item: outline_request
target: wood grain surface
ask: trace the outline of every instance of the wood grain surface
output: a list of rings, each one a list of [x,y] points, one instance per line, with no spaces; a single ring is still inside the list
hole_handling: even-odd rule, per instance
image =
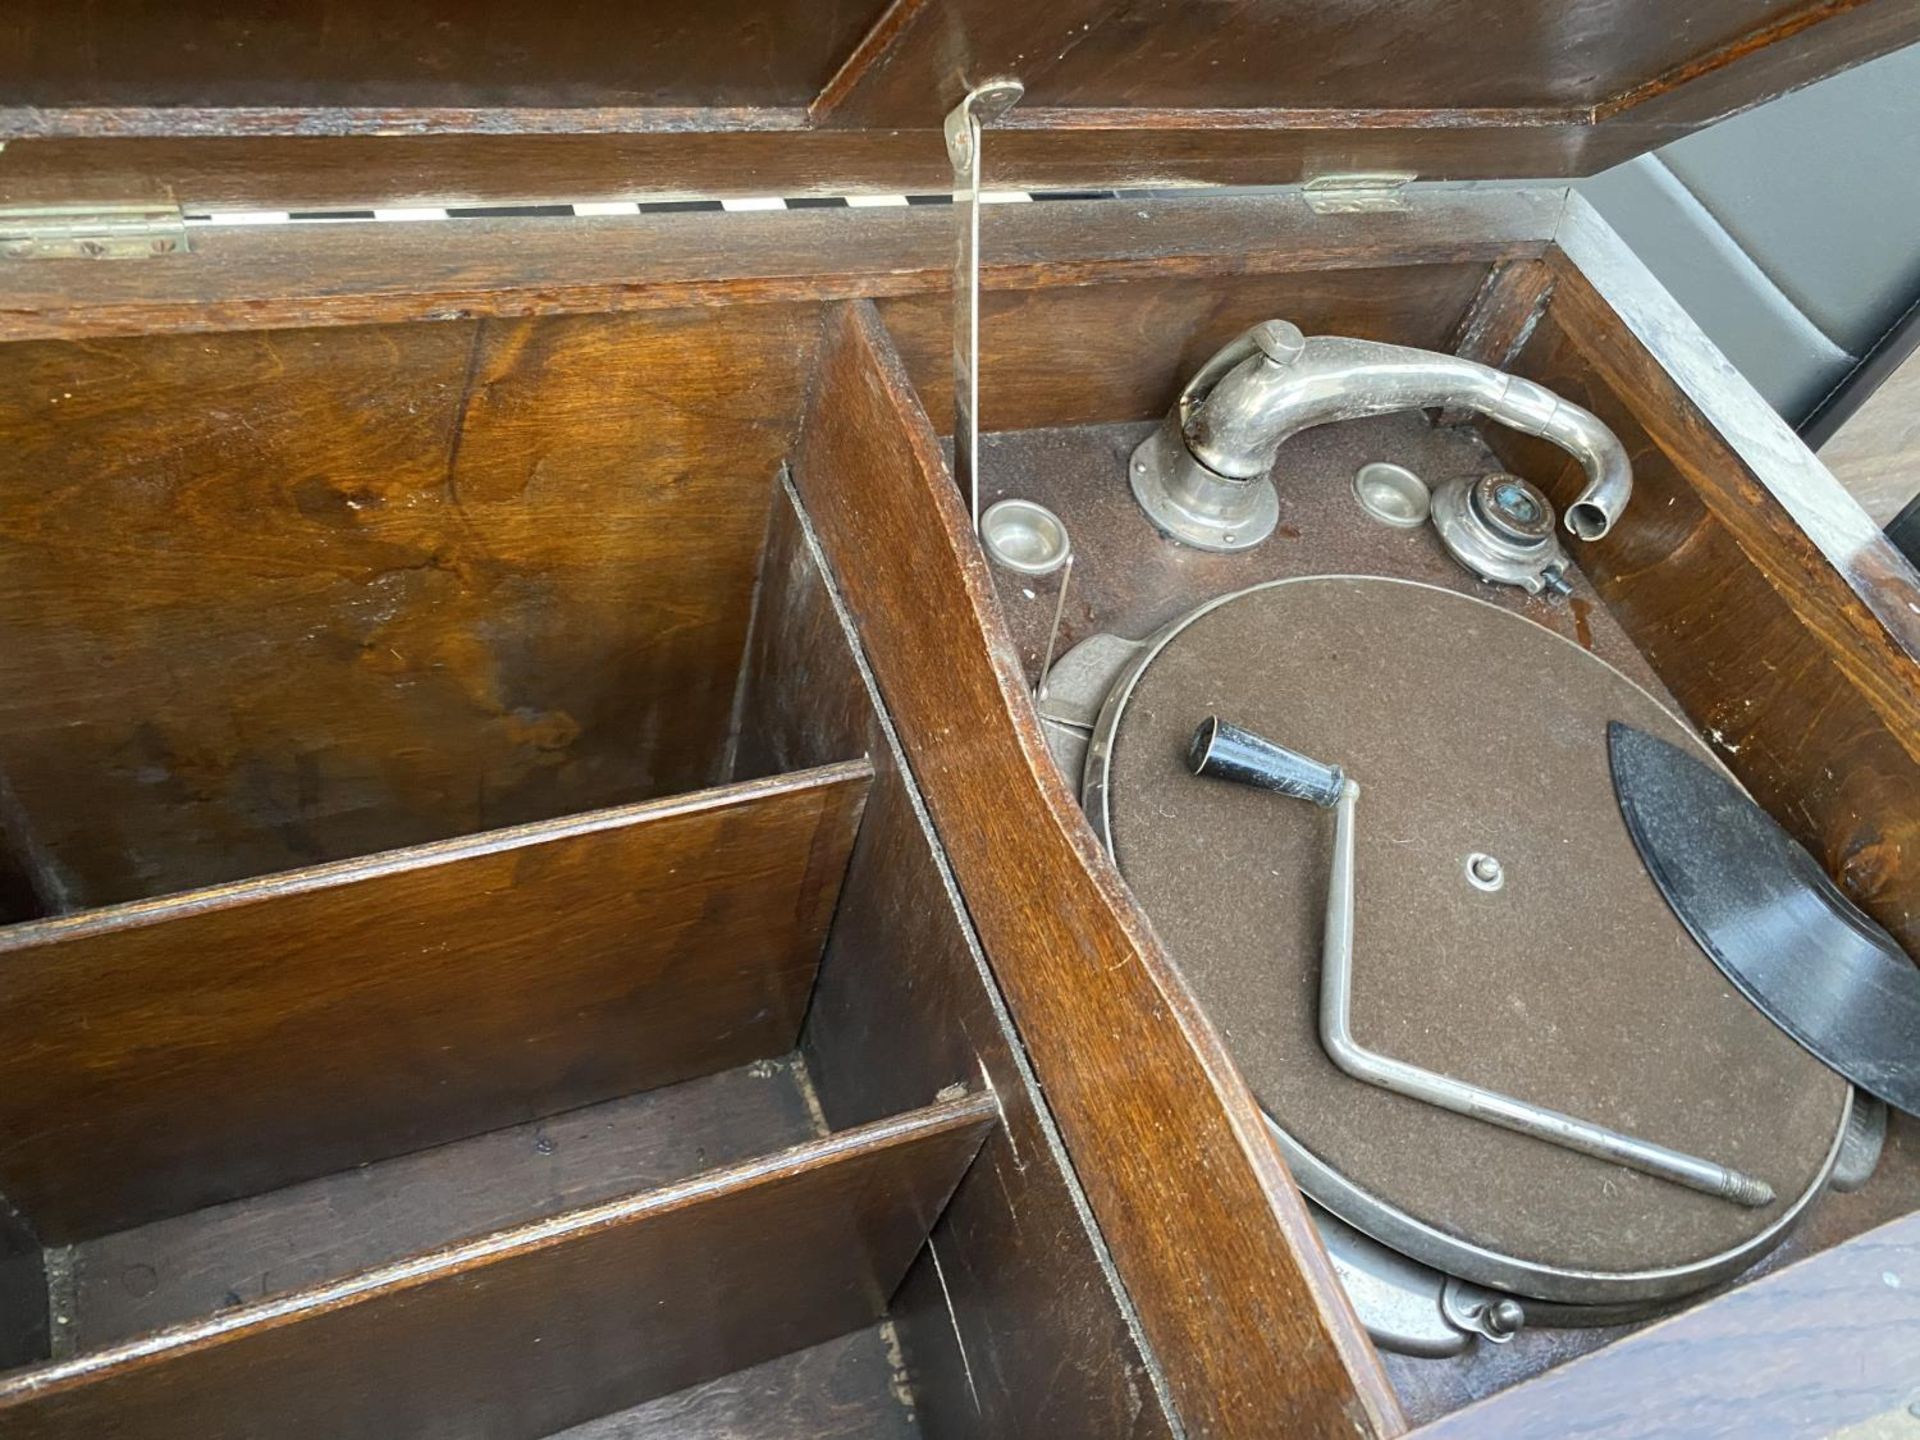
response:
[[[696,788],[717,780],[774,473],[794,434],[818,318],[810,306],[0,346],[0,503],[10,518],[1,537],[0,771],[77,907],[138,898]]]
[[[1256,322],[1274,318],[1290,319],[1309,334],[1332,333],[1440,349],[1453,334],[1488,273],[1483,261],[1199,278],[1136,276],[1122,283],[1039,288],[987,296],[981,321],[980,412],[983,429],[1004,430],[1160,417],[1186,381],[1215,351]],[[884,300],[879,309],[936,430],[951,429],[951,301],[927,296]]]
[[[856,762],[659,802],[0,932],[0,1187],[47,1244],[69,1242],[792,1049],[866,793],[869,766]]]
[[[0,66],[17,78],[8,101],[31,109],[70,106],[268,107],[291,104],[390,109],[525,106],[776,107],[808,104],[882,9],[884,0],[854,0],[817,7],[800,0],[726,0],[700,5],[627,6],[616,0],[590,0],[547,12],[499,0],[431,0],[397,9],[376,0],[329,0],[238,12],[213,0],[187,0],[162,12],[117,5],[86,25],[51,0],[19,0],[0,45]]]
[[[991,584],[933,433],[871,307],[860,303],[837,311],[794,475],[820,533],[998,979],[1005,990],[1071,1156],[1189,1433],[1209,1436],[1396,1433],[1400,1414],[1369,1343],[1343,1299],[1301,1204],[1223,1047],[1133,909],[1046,751],[1011,642],[993,610]]]
[[[124,266],[47,259],[9,274],[8,303],[0,313],[0,339],[28,339],[562,313],[601,313],[735,303],[945,293],[951,276],[951,213],[943,207],[906,206],[732,213],[690,212],[608,217],[463,219],[456,225],[370,223],[196,228],[191,264]],[[1053,285],[1498,260],[1542,254],[1565,202],[1564,188],[1518,185],[1464,193],[1435,188],[1411,195],[1404,213],[1316,216],[1298,195],[994,204],[984,218],[983,285],[992,290],[1028,290]]]
[[[1500,369],[1508,369],[1543,314],[1552,294],[1554,275],[1552,267],[1540,260],[1513,260],[1494,265],[1446,350],[1463,358]],[[1439,416],[1441,424],[1458,425],[1474,419],[1472,412],[1459,408],[1447,408]]]
[[[560,1215],[121,1347],[17,1374],[0,1385],[0,1430],[20,1440],[173,1437],[413,1437],[417,1440],[528,1440],[872,1323],[997,1115],[990,1098],[976,1096],[947,1102],[671,1186]]]
[[[1121,5],[1083,0],[1039,8],[1012,0],[860,0],[814,13],[791,0],[655,16],[598,3],[536,18],[495,0],[457,12],[445,2],[395,16],[367,0],[278,7],[271,15],[232,17],[207,0],[98,25],[72,25],[54,0],[29,0],[0,45],[15,83],[0,116],[0,137],[58,146],[36,164],[80,186],[106,186],[115,171],[203,203],[312,204],[318,186],[350,186],[359,204],[451,199],[594,199],[639,193],[729,193],[755,173],[855,189],[938,191],[946,183],[938,119],[972,84],[1006,73],[1027,84],[988,177],[999,187],[1288,183],[1329,171],[1402,170],[1430,179],[1583,174],[1920,35],[1920,20],[1903,0],[1704,0],[1675,26],[1654,0],[1594,0],[1570,20],[1561,5],[1490,6],[1482,0],[1428,0],[1351,12],[1295,0],[1220,8],[1202,23],[1172,0]],[[150,137],[141,155],[87,149],[101,137]]]
[[[918,1397],[918,1422],[930,1437],[1097,1436],[1142,1440],[1170,1434],[1164,1401],[1050,1118],[913,786],[906,760],[857,661],[851,627],[825,586],[822,557],[790,490],[776,504],[743,696],[740,759],[783,769],[864,748],[877,768],[801,1041],[822,1111],[833,1126],[867,1124],[953,1082],[982,1076],[1001,1109],[1002,1126],[988,1138],[890,1309]],[[822,698],[856,693],[861,704],[840,710]],[[803,709],[784,698],[797,691],[816,697]]]
[[[906,1376],[902,1374],[891,1324],[884,1322],[571,1428],[549,1440],[801,1440],[918,1440],[920,1415]]]
[[[170,1326],[323,1284],[442,1247],[756,1158],[817,1138],[802,1071],[795,1057],[749,1065],[579,1109],[119,1232],[73,1246],[66,1259],[61,1336],[64,1354],[85,1354]]]
[[[1702,340],[1651,350],[1679,324],[1649,298],[1634,330],[1636,272],[1602,269],[1589,232],[1587,265],[1559,254],[1553,301],[1515,368],[1598,413],[1626,443],[1634,464],[1636,494],[1606,541],[1575,547],[1577,560],[1702,734],[1760,802],[1815,854],[1847,891],[1911,949],[1920,942],[1920,690],[1920,583],[1844,492]],[[1549,480],[1548,493],[1563,506],[1582,482],[1578,468],[1543,444],[1488,426],[1487,439],[1523,473]],[[1692,387],[1675,376],[1693,366]],[[1700,401],[1722,409],[1710,419]]]
[[[1294,0],[1235,7],[1201,24],[1175,0],[1147,0],[1121,8],[1082,4],[1096,22],[1088,26],[1064,14],[1051,38],[1062,51],[1042,60],[1029,84],[1031,104],[1066,107],[1147,107],[1173,110],[1311,106],[1400,112],[1587,109],[1809,6],[1805,0],[1704,0],[1689,7],[1687,26],[1677,26],[1650,0],[1600,0],[1571,16],[1559,4],[1482,5],[1451,0],[1422,0],[1359,11]],[[960,8],[996,12],[1013,8],[998,0],[977,0]]]
[[[1920,1216],[1908,1216],[1720,1297],[1414,1432],[1424,1440],[1492,1440],[1549,1435],[1579,1440],[1811,1440],[1818,1436],[1866,1440],[1912,1434],[1920,1336]]]
[[[461,133],[396,134],[393,112],[365,113],[351,136],[315,135],[333,116],[297,114],[277,129],[299,132],[187,138],[164,134],[179,117],[166,109],[57,128],[109,131],[109,138],[12,138],[0,156],[0,199],[9,204],[116,203],[157,199],[202,211],[351,210],[370,207],[518,205],[610,200],[949,193],[953,179],[937,122],[951,100],[928,101],[920,128],[908,130],[631,130],[620,133],[494,133],[498,115],[469,116]],[[1187,120],[1176,112],[1140,112],[1085,129],[1005,129],[986,147],[984,176],[991,189],[1029,191],[1291,184],[1325,171],[1331,155],[1339,169],[1409,170],[1428,180],[1578,175],[1596,169],[1589,132],[1575,124],[1490,125],[1456,113],[1436,128],[1390,123],[1358,128],[1350,111],[1252,117],[1254,128]]]

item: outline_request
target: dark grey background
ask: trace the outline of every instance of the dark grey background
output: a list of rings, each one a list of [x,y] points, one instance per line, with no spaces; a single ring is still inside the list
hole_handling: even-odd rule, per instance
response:
[[[1790,422],[1800,424],[1920,298],[1920,46],[1912,47],[1794,92],[1580,184],[1581,189],[1742,372]]]

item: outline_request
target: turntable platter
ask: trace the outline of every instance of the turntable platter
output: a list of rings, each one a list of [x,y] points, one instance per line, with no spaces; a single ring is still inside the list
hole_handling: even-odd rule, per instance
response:
[[[1850,1090],[1743,999],[1680,927],[1642,867],[1612,795],[1605,726],[1616,718],[1707,755],[1699,740],[1645,691],[1573,644],[1497,606],[1425,585],[1377,578],[1321,577],[1265,585],[1205,606],[1150,645],[1110,696],[1088,762],[1088,804],[1130,886],[1279,1131],[1304,1190],[1346,1220],[1415,1257],[1472,1280],[1545,1298],[1583,1303],[1685,1293],[1740,1268],[1775,1242],[1825,1178],[1847,1113]],[[1196,721],[1211,713],[1345,769],[1359,785],[1353,1013],[1358,1040],[1397,1058],[1737,1168],[1769,1182],[1777,1201],[1753,1210],[1372,1087],[1335,1070],[1317,1039],[1319,960],[1332,831],[1327,812],[1261,791],[1193,778],[1183,760]],[[1473,855],[1498,859],[1497,889],[1469,874]]]

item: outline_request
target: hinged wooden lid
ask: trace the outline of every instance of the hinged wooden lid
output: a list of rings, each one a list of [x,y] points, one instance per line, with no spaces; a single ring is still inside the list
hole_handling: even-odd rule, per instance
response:
[[[1588,174],[1753,103],[1920,38],[1920,5],[1911,0],[954,0],[560,0],[286,0],[282,3],[14,0],[0,34],[0,204],[173,202],[204,208],[476,203],[682,195],[938,192],[950,184],[938,124],[969,83],[1005,73],[1025,81],[1026,97],[988,149],[988,184],[1022,189],[1281,183],[1353,171],[1410,173],[1423,180]]]

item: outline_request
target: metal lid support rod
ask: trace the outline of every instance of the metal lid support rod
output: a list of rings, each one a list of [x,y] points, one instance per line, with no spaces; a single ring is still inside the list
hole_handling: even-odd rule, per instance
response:
[[[978,362],[980,323],[980,233],[979,202],[982,171],[982,128],[1005,115],[1022,97],[1025,87],[1017,80],[1002,77],[976,86],[945,116],[944,129],[947,152],[953,168],[956,235],[954,283],[953,363],[955,388],[954,425],[954,470],[956,482],[969,496],[971,522],[977,534],[980,522],[979,485],[977,471],[978,425]]]

